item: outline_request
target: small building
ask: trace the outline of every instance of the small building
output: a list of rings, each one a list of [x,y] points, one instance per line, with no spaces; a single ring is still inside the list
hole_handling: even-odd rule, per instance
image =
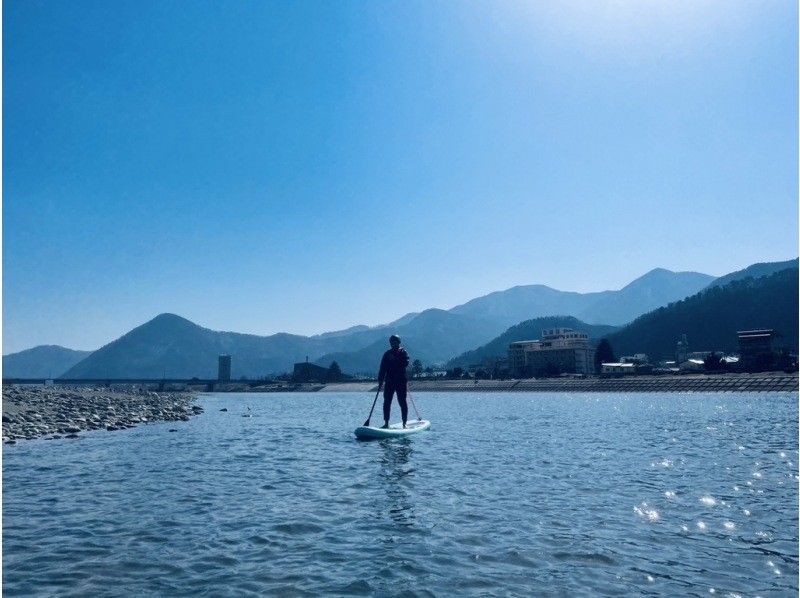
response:
[[[636,374],[636,366],[634,363],[624,362],[610,362],[601,364],[601,373],[605,375],[629,375]]]
[[[685,361],[679,365],[679,370],[682,372],[701,372],[705,371],[705,360],[698,358],[690,358]]]
[[[296,363],[295,362],[293,370],[292,381],[297,382],[326,382],[328,378],[329,369],[307,361],[304,362]]]
[[[755,329],[755,330],[737,331],[740,357],[739,367],[745,371],[761,371],[771,369],[775,360],[775,355],[774,342],[778,336],[773,329]]]
[[[624,356],[620,358],[620,362],[624,363],[628,363],[632,364],[639,365],[649,364],[649,358],[647,354],[641,353],[637,353],[629,356]]]
[[[223,382],[229,382],[231,378],[231,356],[227,354],[221,354],[218,358],[218,381]]]

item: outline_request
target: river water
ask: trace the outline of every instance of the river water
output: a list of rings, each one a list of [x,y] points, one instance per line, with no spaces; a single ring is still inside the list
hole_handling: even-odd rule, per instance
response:
[[[798,591],[798,414],[795,394],[643,394],[427,393],[414,396],[424,417],[432,421],[431,430],[401,440],[357,442],[351,431],[365,419],[372,397],[365,394],[225,394],[200,396],[205,413],[187,422],[156,423],[125,431],[84,433],[79,440],[36,440],[3,447],[3,588],[5,595],[205,595],[209,596],[354,594],[373,595],[607,595],[796,596]]]

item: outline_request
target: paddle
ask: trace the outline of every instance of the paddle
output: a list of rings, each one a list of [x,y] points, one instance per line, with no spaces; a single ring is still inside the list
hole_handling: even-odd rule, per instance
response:
[[[418,421],[423,421],[412,396],[410,390],[408,382],[406,387],[408,397],[411,401],[415,412],[418,418]]]
[[[364,424],[364,427],[369,427],[370,423],[370,420],[380,392],[381,388],[381,383],[379,383],[377,391],[368,417]]]

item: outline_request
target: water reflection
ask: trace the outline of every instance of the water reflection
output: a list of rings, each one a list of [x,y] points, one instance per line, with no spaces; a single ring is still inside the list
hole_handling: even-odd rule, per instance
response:
[[[323,402],[309,394],[238,395],[227,393],[201,397],[206,413],[185,423],[158,423],[125,431],[87,433],[81,441],[33,441],[3,448],[3,590],[9,595],[108,595],[123,587],[131,595],[415,595],[687,595],[798,596],[797,397],[789,394],[752,397],[739,394],[609,395],[440,393],[428,408],[437,430],[400,439],[355,443],[349,433],[363,395],[331,395]],[[240,418],[249,403],[260,419]],[[737,426],[723,425],[721,414]]]
[[[380,440],[382,455],[379,462],[380,472],[387,498],[387,506],[389,515],[393,522],[402,527],[413,527],[415,520],[415,515],[412,501],[406,488],[415,471],[409,460],[413,452],[411,439],[407,438]]]

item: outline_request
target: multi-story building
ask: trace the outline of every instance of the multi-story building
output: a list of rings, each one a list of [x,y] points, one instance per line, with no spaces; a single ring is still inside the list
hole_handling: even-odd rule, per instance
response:
[[[775,360],[775,355],[773,343],[778,335],[771,329],[758,329],[756,330],[738,331],[738,338],[740,358],[739,366],[745,371],[759,371],[771,369]]]
[[[511,343],[508,350],[508,363],[510,375],[516,377],[521,377],[526,375],[526,367],[525,354],[527,349],[535,346],[539,346],[540,340],[530,340],[528,341],[519,341]]]
[[[226,354],[221,354],[218,358],[218,381],[225,382],[230,381],[231,375],[231,356]]]
[[[564,373],[590,374],[594,372],[595,349],[590,345],[587,334],[566,328],[543,329],[541,339],[511,343],[508,350],[510,375],[520,377],[541,376]]]

